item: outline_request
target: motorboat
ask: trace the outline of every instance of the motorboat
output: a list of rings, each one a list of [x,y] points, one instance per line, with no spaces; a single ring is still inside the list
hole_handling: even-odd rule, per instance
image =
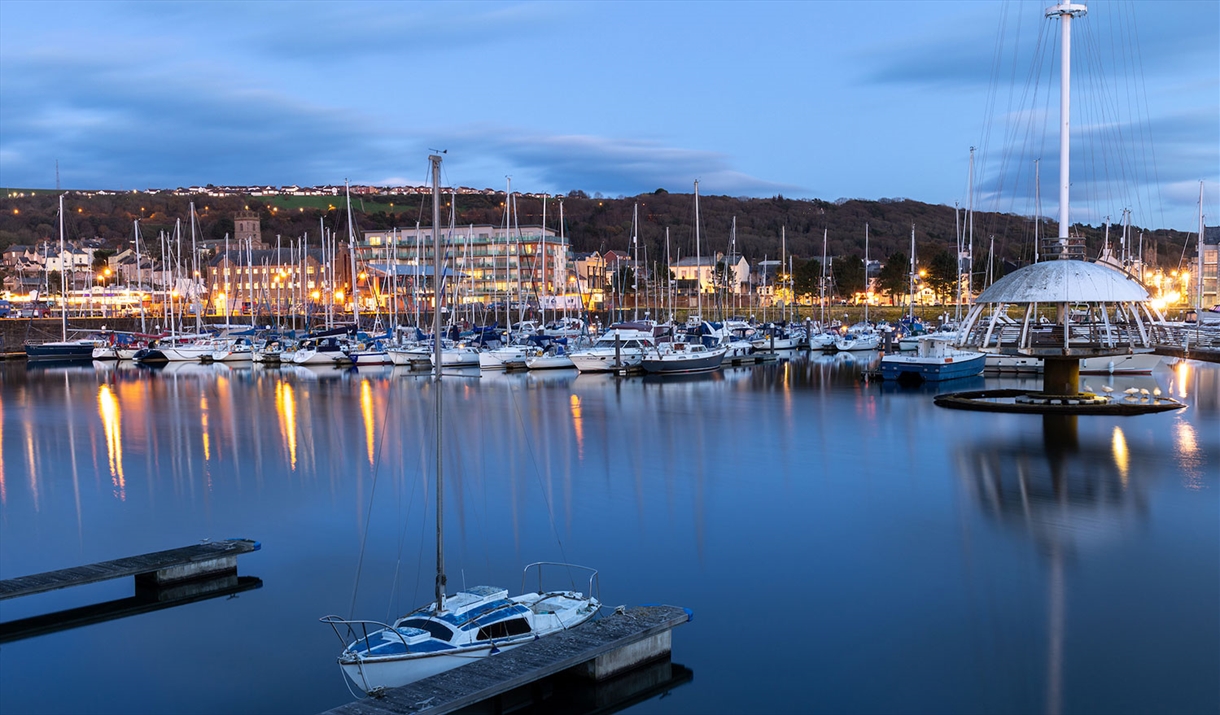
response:
[[[659,343],[656,348],[646,353],[640,364],[645,372],[657,374],[675,374],[713,371],[720,367],[728,350],[723,347],[710,348],[704,344],[681,341]]]
[[[602,372],[639,367],[646,353],[656,347],[651,331],[646,331],[612,326],[600,336],[594,344],[588,348],[571,352],[569,357],[574,366],[582,372]]]
[[[915,354],[896,353],[882,356],[880,363],[880,373],[884,379],[915,382],[936,382],[979,375],[983,372],[986,356],[984,352],[959,349],[948,340],[934,336],[921,336]]]

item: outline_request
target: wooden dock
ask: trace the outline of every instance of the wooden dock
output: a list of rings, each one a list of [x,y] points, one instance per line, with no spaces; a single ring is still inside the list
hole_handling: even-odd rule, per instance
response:
[[[404,715],[423,712],[440,715],[485,702],[548,677],[568,671],[593,680],[603,680],[658,659],[667,657],[671,648],[672,629],[691,620],[686,609],[670,606],[645,606],[615,612],[599,620],[527,644],[406,686],[385,691],[380,697],[364,699],[331,710],[325,715]]]
[[[0,600],[37,594],[64,588],[131,576],[135,578],[137,588],[157,588],[172,584],[201,579],[211,579],[227,573],[236,574],[236,559],[238,555],[258,550],[261,546],[258,542],[244,539],[232,539],[195,545],[0,581]]]

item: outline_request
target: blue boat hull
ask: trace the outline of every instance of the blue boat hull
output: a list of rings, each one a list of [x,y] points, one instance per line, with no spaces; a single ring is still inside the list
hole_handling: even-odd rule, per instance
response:
[[[978,356],[966,359],[954,359],[950,362],[946,362],[946,358],[932,358],[922,359],[903,356],[899,359],[889,360],[883,358],[880,365],[881,376],[887,380],[900,380],[936,382],[975,376],[982,373],[985,365],[985,355],[979,354]]]

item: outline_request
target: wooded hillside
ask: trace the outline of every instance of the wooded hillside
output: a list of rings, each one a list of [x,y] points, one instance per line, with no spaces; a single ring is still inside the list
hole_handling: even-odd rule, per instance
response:
[[[782,231],[786,230],[787,250],[799,259],[820,258],[825,229],[829,256],[863,257],[865,224],[869,226],[869,255],[876,261],[909,249],[910,231],[914,224],[919,262],[942,249],[953,250],[956,232],[954,208],[898,199],[836,201],[700,196],[701,252],[728,251],[732,221],[736,217],[736,248],[751,263],[780,256]],[[246,208],[260,212],[263,238],[273,243],[277,234],[285,237],[318,236],[320,224],[344,237],[348,227],[343,197],[219,197],[137,193],[98,195],[70,191],[66,198],[68,239],[100,238],[111,248],[131,241],[133,220],[140,218],[142,234],[152,240],[160,230],[172,231],[176,220],[181,220],[185,236],[190,201],[195,201],[201,236],[218,240],[233,230],[233,213]],[[563,199],[566,230],[574,251],[629,250],[633,205],[639,203],[641,255],[646,251],[650,262],[664,262],[665,230],[669,228],[672,257],[694,255],[694,195],[661,191],[627,198],[589,198],[575,190]],[[46,191],[15,198],[6,189],[0,203],[0,248],[13,244],[33,245],[58,240],[55,191]],[[1005,214],[977,213],[974,222],[975,257],[983,261],[993,235],[997,257],[1016,265],[1031,261],[1033,253],[1033,222],[1028,218]],[[361,230],[430,224],[431,208],[428,196],[381,195],[352,198],[357,226]],[[1142,230],[1147,263],[1177,269],[1189,234],[1170,230],[1135,229],[1136,238]],[[503,193],[494,195],[457,195],[457,224],[503,224]],[[519,225],[538,225],[542,218],[542,199],[518,196]],[[1095,256],[1102,246],[1102,227],[1074,226],[1086,237],[1089,256]],[[547,225],[558,227],[559,201],[552,197],[547,209]],[[1058,229],[1053,221],[1044,221],[1043,233],[1053,235]],[[1111,228],[1111,240],[1116,242],[1120,229]],[[448,223],[448,206],[442,212]]]

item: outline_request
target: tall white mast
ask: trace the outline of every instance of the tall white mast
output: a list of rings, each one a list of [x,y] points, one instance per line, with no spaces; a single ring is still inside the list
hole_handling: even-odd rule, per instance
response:
[[[1087,14],[1087,8],[1084,4],[1073,3],[1068,0],[1060,0],[1059,4],[1048,8],[1045,12],[1046,17],[1058,17],[1061,22],[1061,50],[1060,139],[1059,216],[1058,236],[1060,245],[1060,258],[1067,258],[1070,214],[1069,209],[1070,177],[1070,77],[1071,51],[1071,21],[1073,17],[1082,17]]]
[[[821,310],[820,317],[822,328],[825,329],[826,325],[825,315],[826,311],[826,297],[827,245],[828,229],[824,228],[823,246],[821,268],[820,295],[819,295]]]
[[[909,292],[909,321],[912,326],[914,325],[914,284],[916,267],[915,250],[915,225],[912,223],[911,234],[910,252]]]
[[[1037,264],[1039,255],[1040,229],[1041,218],[1040,191],[1040,159],[1035,159],[1035,214],[1034,237],[1034,255],[1033,262]]]
[[[66,343],[68,339],[68,283],[65,268],[63,265],[63,194],[60,194],[60,332],[62,335],[62,340]]]
[[[695,226],[696,248],[696,275],[697,309],[700,321],[702,319],[702,297],[701,274],[701,257],[699,215],[699,206],[698,179],[694,183],[695,207]]]
[[[444,569],[443,528],[443,502],[442,439],[443,433],[441,420],[442,412],[442,365],[441,310],[443,297],[441,275],[442,268],[441,253],[439,192],[441,156],[432,154],[429,158],[432,172],[433,226],[434,309],[433,324],[433,351],[436,427],[436,487],[437,503],[436,520],[437,538],[435,596],[436,613],[443,612],[446,580]]]
[[[1203,306],[1203,250],[1205,229],[1203,207],[1204,182],[1200,180],[1199,205],[1199,218],[1197,246],[1196,291],[1196,325],[1201,325],[1202,318],[1201,313]]]
[[[787,266],[786,261],[786,226],[781,226],[781,259],[779,269],[777,273],[776,287],[781,289],[784,284],[780,277],[783,271],[785,271]],[[784,312],[780,314],[782,318],[786,318],[787,312],[787,296],[784,296],[785,300],[785,307]]]
[[[139,294],[140,308],[141,332],[146,333],[146,320],[143,299],[142,274],[142,259],[140,245],[140,238],[139,221],[137,218],[134,223],[135,246],[137,262],[137,293]]]
[[[352,298],[354,323],[358,331],[360,326],[358,275],[356,253],[356,239],[350,199],[350,183],[345,179],[345,184],[349,238],[349,249],[351,266]]]
[[[540,299],[541,324],[545,327],[546,323],[545,317],[546,309],[546,303],[545,299],[548,293],[547,286],[547,268],[546,245],[546,218],[547,202],[550,196],[544,193],[542,205],[542,223],[541,240],[542,262],[542,299]]]
[[[632,237],[633,257],[633,292],[634,296],[633,321],[639,321],[639,316],[638,312],[639,304],[639,294],[638,290],[639,282],[638,226],[638,202],[633,207]]]
[[[200,291],[199,280],[200,282],[200,273],[198,261],[198,253],[196,245],[196,238],[195,227],[196,219],[194,205],[191,201],[190,206],[192,269],[192,275],[190,283],[192,292],[192,306],[195,311],[196,334],[201,331],[202,319],[201,315],[202,311],[198,302],[198,298]]]
[[[869,226],[867,222],[866,223],[864,257],[864,299],[865,303],[864,318],[864,322],[868,324],[868,310],[869,306],[868,291],[869,280],[868,279],[868,255],[869,233]]]
[[[975,147],[971,147],[969,160],[968,213],[968,245],[967,256],[968,266],[966,300],[968,302],[972,301],[973,287],[972,283],[973,271],[973,251],[974,203],[974,157]]]

